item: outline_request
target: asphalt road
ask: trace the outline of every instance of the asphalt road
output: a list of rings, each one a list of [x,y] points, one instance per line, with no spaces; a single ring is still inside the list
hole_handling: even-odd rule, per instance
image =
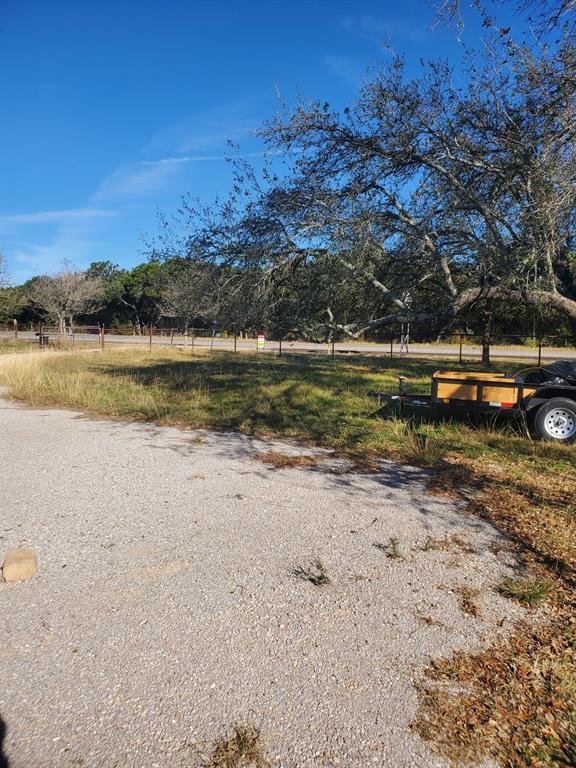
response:
[[[395,342],[392,350],[393,356],[406,357],[459,358],[459,346],[452,344],[409,344],[408,353],[401,351],[400,344]],[[336,342],[334,351],[338,354],[390,355],[390,344],[358,342]],[[491,349],[492,359],[509,359],[536,363],[538,359],[538,350],[534,348],[494,345]],[[303,341],[292,341],[281,344],[283,352],[331,354],[331,345]],[[234,339],[196,337],[193,342],[195,347],[230,351],[234,349]],[[143,345],[148,346],[150,341],[148,336],[133,336],[105,334],[105,344]],[[576,359],[576,348],[557,348],[547,347],[542,349],[542,360]],[[153,339],[153,346],[175,346],[184,347],[184,336],[176,336],[172,339],[167,336],[155,335]],[[482,351],[480,346],[464,345],[462,349],[463,360],[481,360]],[[256,339],[237,339],[236,348],[240,351],[258,351]],[[72,338],[77,342],[99,344],[99,338],[96,334],[78,333]],[[279,342],[266,340],[264,348],[266,352],[279,352]],[[18,338],[32,340],[36,338],[34,332],[20,332]],[[13,338],[13,333],[1,332],[0,338]],[[192,342],[189,337],[186,345],[191,348]]]

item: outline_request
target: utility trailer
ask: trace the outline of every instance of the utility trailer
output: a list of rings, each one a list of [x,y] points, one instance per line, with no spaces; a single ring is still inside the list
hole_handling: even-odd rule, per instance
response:
[[[475,415],[515,418],[521,417],[527,420],[541,439],[569,443],[576,441],[576,361],[560,360],[545,366],[525,368],[513,374],[477,372],[438,371],[432,375],[430,395],[406,393],[407,378],[400,377],[398,394],[379,392],[372,393],[378,398],[380,415],[386,415],[392,408],[401,415],[420,415],[438,419],[463,417]]]

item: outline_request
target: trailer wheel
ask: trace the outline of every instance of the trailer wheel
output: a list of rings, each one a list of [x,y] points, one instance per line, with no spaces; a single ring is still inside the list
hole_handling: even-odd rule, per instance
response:
[[[553,398],[540,406],[537,411],[534,420],[534,426],[538,436],[545,440],[552,440],[560,442],[571,443],[576,439],[576,402],[572,400],[564,398]]]

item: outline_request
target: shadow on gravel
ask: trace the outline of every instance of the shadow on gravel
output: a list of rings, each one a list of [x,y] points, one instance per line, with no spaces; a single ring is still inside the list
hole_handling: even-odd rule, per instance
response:
[[[0,715],[0,768],[9,768],[10,764],[8,759],[4,751],[3,745],[7,729],[5,722]]]

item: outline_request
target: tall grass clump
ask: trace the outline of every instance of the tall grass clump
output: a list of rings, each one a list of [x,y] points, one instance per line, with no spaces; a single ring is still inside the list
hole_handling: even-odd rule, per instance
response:
[[[66,356],[62,358],[21,357],[7,362],[0,367],[0,384],[8,388],[8,395],[14,399],[21,400],[33,406],[65,406],[94,412],[114,417],[127,416],[137,419],[154,420],[161,418],[163,409],[153,388],[148,389],[129,379],[101,378],[96,377],[80,356]]]
[[[442,458],[448,447],[446,442],[436,428],[426,425],[418,425],[413,421],[396,419],[392,425],[393,434],[399,442],[401,450],[408,461],[420,466],[433,466]]]
[[[87,377],[86,372],[79,370],[55,370],[50,367],[45,359],[36,356],[29,358],[22,356],[5,362],[0,369],[0,383],[9,389],[9,395],[15,399],[22,400],[32,405],[59,403],[72,404],[81,399],[83,390],[87,387]]]

